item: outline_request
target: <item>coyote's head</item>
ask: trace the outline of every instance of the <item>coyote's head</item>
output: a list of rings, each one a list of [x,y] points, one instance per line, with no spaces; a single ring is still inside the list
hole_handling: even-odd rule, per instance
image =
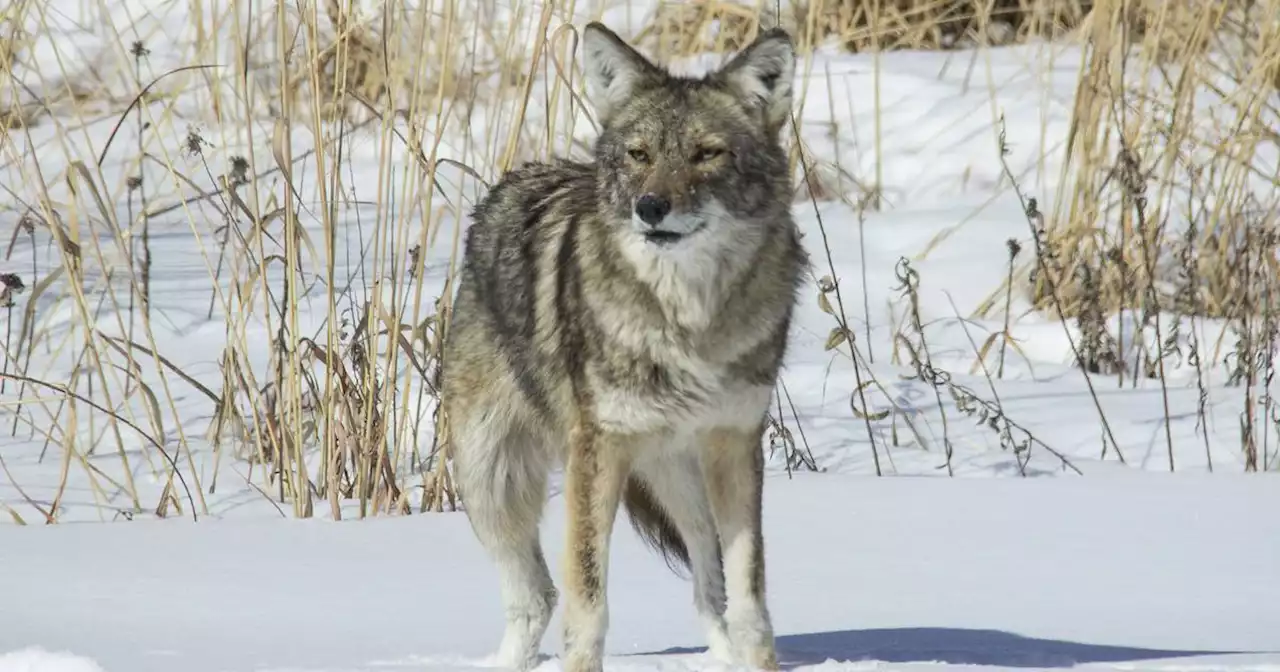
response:
[[[764,33],[720,69],[699,78],[679,77],[650,62],[602,24],[592,23],[586,27],[583,40],[589,97],[602,129],[595,148],[604,213],[623,236],[659,250],[682,248],[700,238],[739,246],[764,238],[762,227],[785,220],[790,198],[790,171],[778,138],[791,109],[795,55],[791,38],[779,28]]]

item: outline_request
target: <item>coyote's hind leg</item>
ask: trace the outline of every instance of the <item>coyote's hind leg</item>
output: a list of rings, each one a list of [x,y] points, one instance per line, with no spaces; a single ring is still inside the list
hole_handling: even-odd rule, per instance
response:
[[[699,456],[696,452],[671,454],[664,452],[636,462],[633,478],[638,476],[662,511],[662,516],[673,525],[685,547],[692,576],[695,609],[705,629],[709,651],[715,658],[727,663],[734,662],[723,615],[725,607],[725,588],[719,540],[703,477]]]
[[[467,515],[478,538],[497,565],[506,618],[505,631],[496,657],[498,665],[526,671],[536,664],[539,647],[556,605],[557,593],[549,573],[539,538],[539,525],[545,501],[549,466],[545,451],[536,438],[518,430],[489,414],[479,421],[465,422],[454,436],[454,464]]]

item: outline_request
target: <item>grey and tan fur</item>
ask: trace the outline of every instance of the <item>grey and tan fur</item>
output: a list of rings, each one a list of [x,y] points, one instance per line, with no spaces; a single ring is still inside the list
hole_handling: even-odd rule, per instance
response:
[[[507,624],[496,662],[522,670],[536,663],[538,648],[558,599],[538,537],[549,470],[564,463],[568,526],[564,566],[565,630],[564,668],[569,672],[600,671],[607,620],[606,594],[609,540],[620,503],[644,539],[691,569],[695,607],[706,627],[711,652],[724,660],[766,669],[778,667],[766,601],[761,527],[762,433],[806,259],[789,207],[792,181],[779,137],[790,114],[795,55],[790,36],[777,29],[763,34],[721,69],[701,78],[680,78],[653,64],[602,25],[588,24],[583,39],[589,97],[602,128],[589,164],[563,160],[522,166],[506,175],[474,210],[446,348],[442,384],[457,483],[475,533],[498,566]]]

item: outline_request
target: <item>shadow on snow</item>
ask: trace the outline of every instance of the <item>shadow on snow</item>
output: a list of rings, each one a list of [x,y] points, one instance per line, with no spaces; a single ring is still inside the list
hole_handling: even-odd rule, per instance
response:
[[[1011,667],[1070,667],[1081,664],[1130,662],[1155,659],[1238,653],[1229,651],[1204,651],[1166,650],[1091,644],[1059,640],[1033,638],[996,630],[921,627],[835,631],[776,636],[779,665],[784,669],[805,665],[817,665],[829,660],[845,662],[876,661],[891,663],[943,663],[957,665],[981,665]],[[670,648],[660,654],[701,653],[706,648]]]

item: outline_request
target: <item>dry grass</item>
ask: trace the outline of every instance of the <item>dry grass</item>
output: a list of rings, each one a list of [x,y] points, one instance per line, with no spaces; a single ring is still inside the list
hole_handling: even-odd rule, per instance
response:
[[[184,0],[149,3],[161,13],[133,15],[141,4],[77,0],[18,0],[0,7],[0,185],[21,208],[1,214],[8,260],[20,238],[52,253],[54,264],[18,274],[2,294],[9,314],[1,395],[14,421],[5,431],[43,441],[61,455],[63,476],[77,470],[106,509],[189,515],[206,513],[210,468],[193,457],[192,443],[211,442],[214,464],[237,460],[262,496],[300,516],[446,510],[456,505],[444,456],[448,426],[433,405],[441,339],[448,326],[451,288],[426,281],[429,251],[456,264],[456,222],[503,170],[522,160],[584,151],[594,123],[583,109],[572,17],[586,8],[508,0],[393,0],[371,16],[338,0],[323,3]],[[1279,2],[952,0],[814,0],[758,5],[700,0],[660,5],[656,13],[631,17],[637,39],[662,57],[731,50],[779,20],[794,31],[805,51],[821,44],[861,52],[1066,40],[1092,45],[1078,87],[1062,189],[1047,195],[1040,255],[1023,254],[1009,286],[993,288],[989,311],[999,313],[1011,291],[1025,292],[1038,308],[1070,317],[1112,314],[1124,308],[1260,323],[1276,292],[1275,165],[1260,165],[1258,147],[1276,142]],[[184,371],[157,344],[151,287],[151,226],[184,221],[215,298],[195,311],[224,317],[225,343],[217,373]],[[799,185],[796,197],[873,202],[875,186],[860,186],[797,146],[793,157],[814,179]],[[359,276],[340,277],[340,223],[358,220],[371,244]],[[205,437],[189,436],[173,385],[191,388],[211,412]],[[778,421],[773,435],[799,466],[809,464],[788,426]],[[48,36],[78,30],[94,33],[69,54],[51,46]],[[324,304],[324,323],[303,324],[298,307],[307,294]],[[187,12],[192,26],[172,26],[161,10]],[[69,380],[32,366],[37,359],[71,372]],[[253,361],[264,335],[270,339],[270,362]],[[141,474],[165,484],[149,500]],[[51,504],[34,504],[53,522],[62,490]],[[122,463],[120,471],[97,467],[104,454]],[[65,159],[56,175],[45,171],[50,155]]]
[[[1258,309],[1257,303],[1242,304],[1249,279],[1249,258],[1256,257],[1275,270],[1273,225],[1275,166],[1259,159],[1261,147],[1275,144],[1277,113],[1274,76],[1280,54],[1269,13],[1276,9],[1260,3],[1217,3],[1195,12],[1182,3],[1171,3],[1151,11],[1146,21],[1161,28],[1138,38],[1124,33],[1115,19],[1093,31],[1096,48],[1078,89],[1071,152],[1072,187],[1058,194],[1045,229],[1068,315],[1078,315],[1096,300],[1104,312],[1143,308],[1143,289],[1154,284],[1161,310],[1227,319]],[[1048,284],[1040,277],[1031,287],[1037,307],[1049,307]],[[1180,279],[1179,249],[1194,249],[1192,275]],[[1088,274],[1096,279],[1096,291],[1085,291],[1085,284],[1071,279]],[[1192,221],[1199,233],[1188,240],[1181,222]]]
[[[803,50],[824,43],[834,43],[849,51],[926,50],[965,48],[980,45],[1009,44],[1062,37],[1078,27],[1092,10],[1093,2],[1086,0],[820,0],[816,2],[741,3],[700,0],[693,2],[666,2],[659,5],[652,23],[637,36],[657,51],[679,54],[736,49],[750,40],[760,26],[783,25],[796,36]]]

